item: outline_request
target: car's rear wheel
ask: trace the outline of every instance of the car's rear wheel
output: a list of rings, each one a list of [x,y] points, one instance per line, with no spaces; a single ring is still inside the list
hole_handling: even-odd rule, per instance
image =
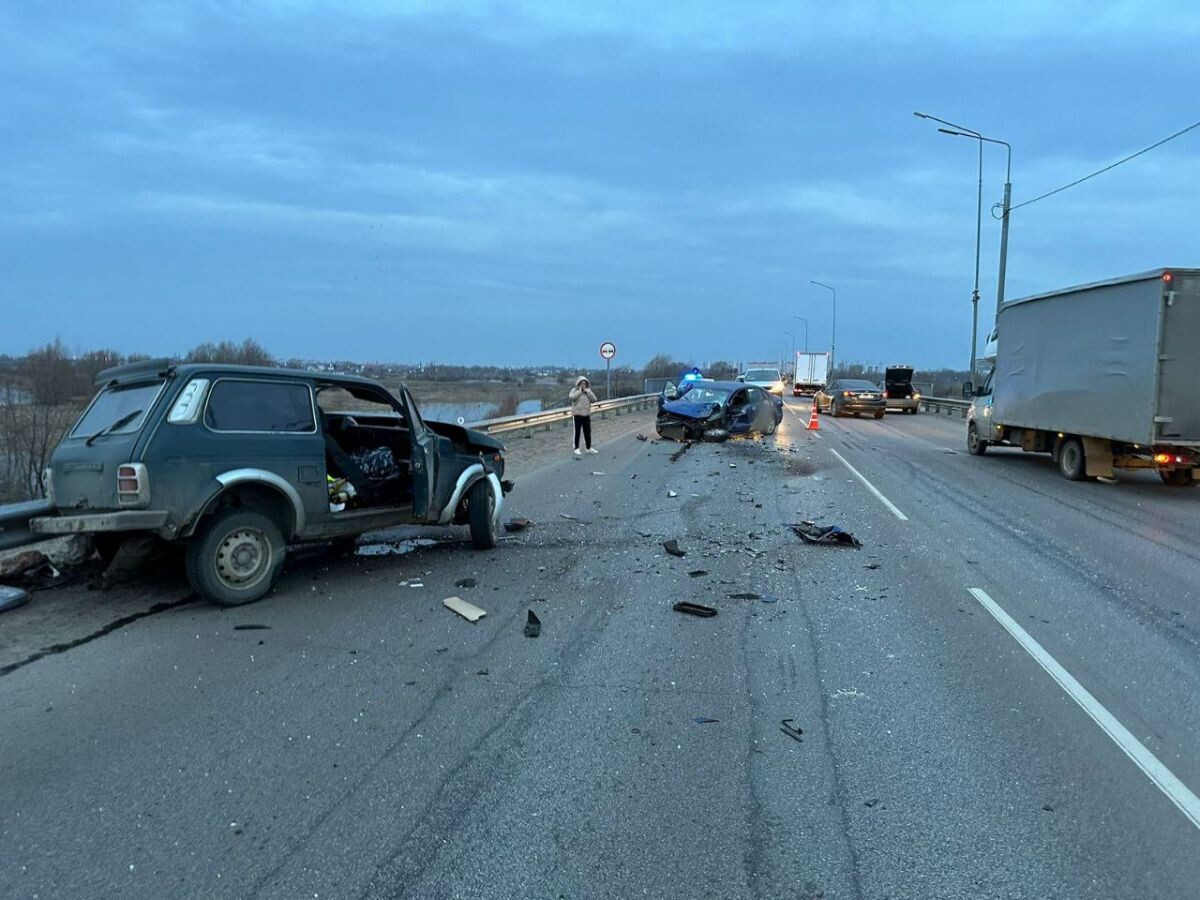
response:
[[[884,411],[880,410],[875,412],[874,417],[877,421],[884,417]]]
[[[279,526],[266,514],[243,508],[230,508],[218,512],[205,524],[187,550],[185,566],[188,579],[195,591],[206,599],[221,606],[238,606],[258,600],[267,593],[280,575],[285,557],[285,542]]]
[[[1082,443],[1078,438],[1071,437],[1064,440],[1059,448],[1058,461],[1061,474],[1069,480],[1076,481],[1084,480],[1086,476],[1086,464],[1084,451]]]
[[[481,479],[470,488],[467,494],[469,528],[473,546],[478,549],[493,549],[497,544],[497,526],[495,512],[495,501],[490,484],[486,479]]]
[[[982,455],[986,453],[988,444],[982,438],[979,434],[976,424],[973,422],[968,425],[967,436],[967,448],[969,453],[973,455]]]
[[[1193,479],[1192,474],[1190,469],[1163,470],[1161,468],[1158,472],[1160,479],[1166,484],[1172,486],[1194,486],[1198,483]]]
[[[777,423],[772,420],[767,426],[764,432],[767,435],[771,435],[775,433],[777,427]]]

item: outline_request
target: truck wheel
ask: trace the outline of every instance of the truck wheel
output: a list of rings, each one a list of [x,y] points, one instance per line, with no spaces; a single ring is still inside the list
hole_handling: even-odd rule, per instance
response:
[[[1158,473],[1162,481],[1166,484],[1172,486],[1194,486],[1198,483],[1193,480],[1191,469],[1183,469],[1167,470],[1159,469]]]
[[[271,588],[281,572],[285,556],[284,536],[274,521],[264,514],[243,508],[229,508],[218,512],[205,524],[187,550],[185,566],[188,579],[195,591],[207,600],[222,606],[236,606],[252,602],[264,596]]]
[[[491,549],[498,545],[494,512],[495,508],[494,498],[489,482],[482,478],[469,489],[467,496],[469,526],[473,546],[478,549]]]
[[[967,436],[967,448],[969,453],[973,455],[984,455],[987,450],[988,443],[982,439],[978,432],[977,425],[973,422],[968,425]]]
[[[1085,456],[1082,443],[1078,438],[1071,437],[1064,440],[1059,448],[1058,461],[1061,474],[1069,480],[1080,481],[1086,479],[1086,467]]]

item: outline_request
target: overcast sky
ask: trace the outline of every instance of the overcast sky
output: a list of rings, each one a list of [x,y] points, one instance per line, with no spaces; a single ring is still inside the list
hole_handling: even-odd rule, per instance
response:
[[[279,356],[451,362],[599,364],[598,343],[614,340],[620,363],[639,365],[659,350],[696,361],[777,357],[787,329],[819,350],[830,343],[831,297],[809,279],[837,285],[839,359],[965,367],[969,351],[975,215],[976,143],[943,135],[911,114],[921,109],[1013,143],[1014,203],[1063,184],[1200,119],[1200,8],[1195,3],[985,2],[615,2],[301,2],[77,3],[18,0],[0,5],[0,352],[20,353],[59,334],[70,346],[174,354],[202,341],[253,336]],[[1200,129],[1104,176],[1012,214],[1009,297],[1166,265],[1200,266]],[[1003,193],[1003,151],[989,147],[985,162],[981,319],[994,313],[999,225],[986,211]]]

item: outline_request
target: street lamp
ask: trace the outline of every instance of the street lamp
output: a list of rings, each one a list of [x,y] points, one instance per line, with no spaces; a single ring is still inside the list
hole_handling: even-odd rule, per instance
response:
[[[824,288],[830,290],[833,294],[833,308],[830,359],[830,371],[832,372],[835,364],[836,342],[836,313],[837,293],[835,288],[827,284],[810,279],[810,283]]]
[[[808,320],[804,317],[792,313],[792,318],[802,321],[804,324],[804,348],[805,352],[808,352]]]
[[[976,305],[973,323],[972,348],[972,379],[974,375],[977,329],[978,276],[979,260],[979,243],[981,212],[982,170],[982,146],[984,142],[1002,145],[1006,150],[1006,178],[1003,203],[993,205],[1000,207],[1002,224],[997,289],[996,318],[1003,302],[1005,290],[1008,238],[1011,207],[1011,146],[1008,142],[984,136],[976,131],[924,113],[914,112],[917,117],[931,120],[950,126],[950,129],[940,127],[937,131],[953,136],[960,136],[975,139],[979,142],[980,173],[979,178],[979,194],[980,208],[977,212],[976,268],[975,291],[972,302]]]
[[[780,370],[784,369],[783,362],[783,357],[787,350],[787,341],[777,340],[776,343],[780,350],[779,356]]]
[[[794,363],[796,353],[795,348],[795,336],[792,332],[784,330],[783,333],[791,338],[792,346],[792,352],[791,359]]]

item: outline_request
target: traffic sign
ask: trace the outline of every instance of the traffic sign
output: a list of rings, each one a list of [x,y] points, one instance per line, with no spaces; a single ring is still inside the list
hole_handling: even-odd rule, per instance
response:
[[[605,341],[600,346],[600,356],[606,360],[611,360],[616,354],[616,348],[615,344],[609,341]]]

